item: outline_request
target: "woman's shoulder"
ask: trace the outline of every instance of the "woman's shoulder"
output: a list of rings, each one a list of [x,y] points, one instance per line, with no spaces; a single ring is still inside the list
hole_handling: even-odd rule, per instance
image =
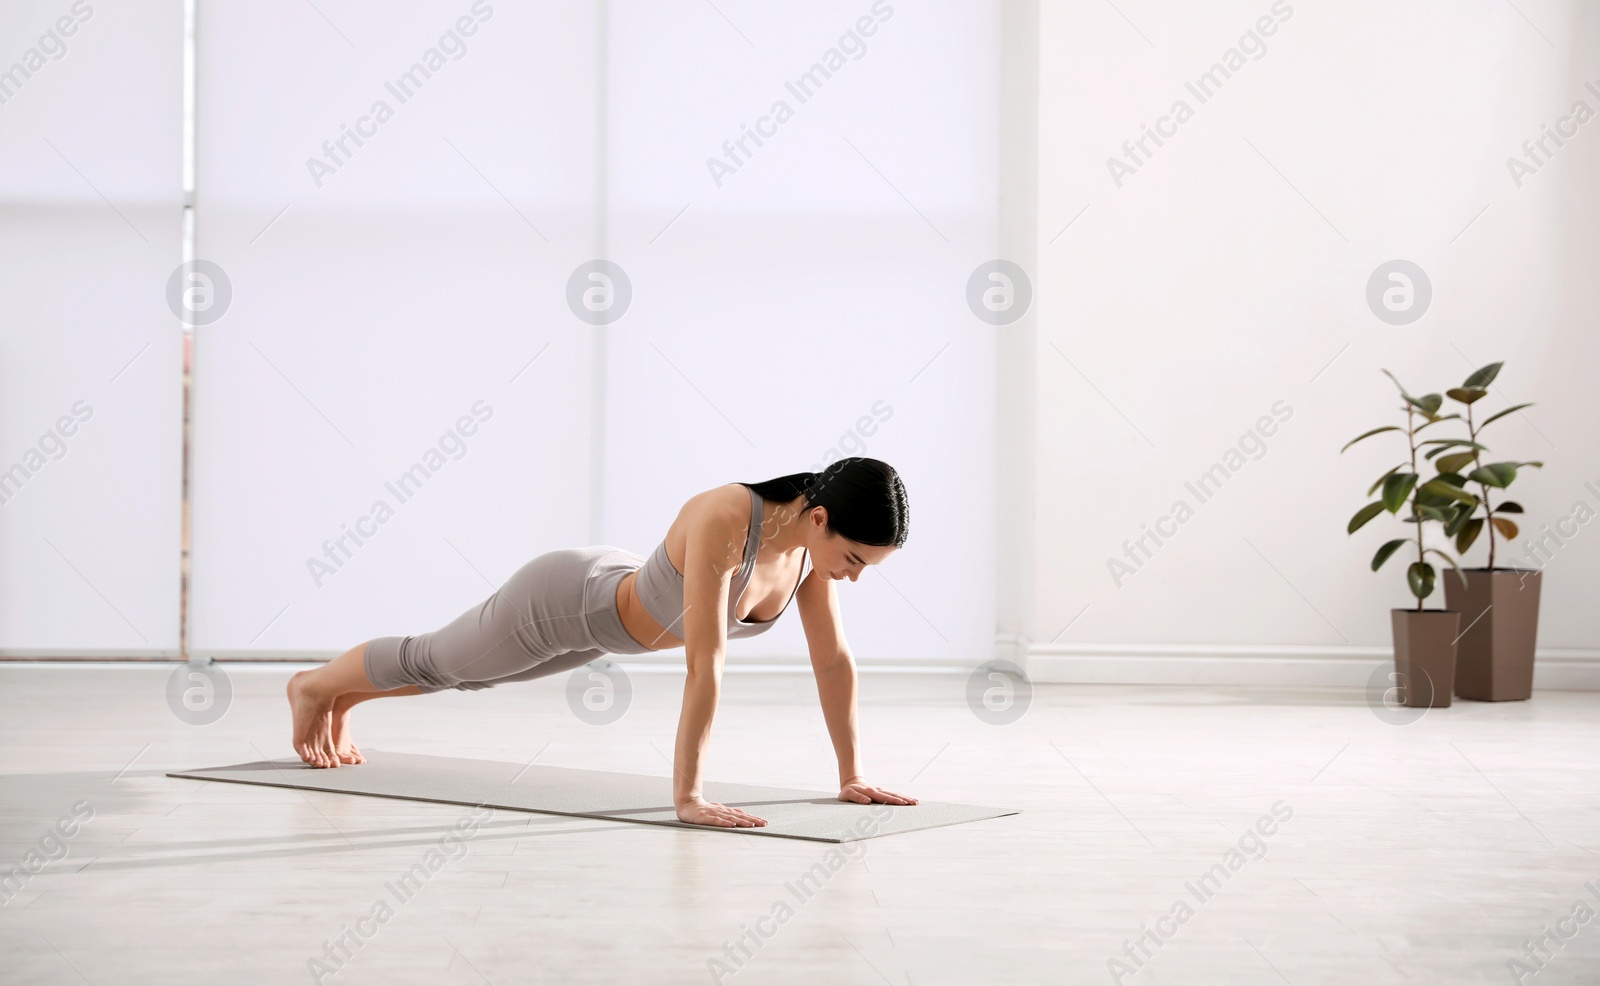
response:
[[[738,518],[749,519],[751,495],[749,487],[742,483],[735,482],[722,485],[696,493],[686,500],[680,510],[680,516],[690,514],[705,519]]]
[[[751,492],[747,485],[737,482],[722,485],[696,493],[687,499],[680,508],[673,525],[683,525],[698,530],[708,528],[731,531],[748,527],[751,514]]]
[[[731,562],[743,556],[740,546],[747,541],[752,509],[750,488],[742,483],[729,483],[703,491],[690,497],[682,506],[664,544],[671,541],[670,550],[682,549],[692,537],[703,551],[717,552],[719,545]]]

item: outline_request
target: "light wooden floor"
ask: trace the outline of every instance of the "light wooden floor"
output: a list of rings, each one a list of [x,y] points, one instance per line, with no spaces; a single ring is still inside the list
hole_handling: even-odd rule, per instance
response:
[[[872,840],[811,899],[797,902],[784,888],[831,851],[826,845],[500,811],[407,902],[386,890],[467,808],[165,778],[163,770],[291,755],[283,690],[289,669],[228,666],[235,692],[229,714],[214,726],[188,726],[169,712],[164,691],[172,667],[0,666],[0,871],[19,865],[57,819],[84,801],[94,814],[0,911],[0,981],[7,983],[317,983],[307,962],[386,898],[395,913],[323,983],[712,983],[725,946],[787,899],[794,911],[724,984],[1117,983],[1107,961],[1184,899],[1194,913],[1121,983],[1156,984],[1517,983],[1507,963],[1583,900],[1600,913],[1600,824],[1600,693],[1541,692],[1529,703],[1459,703],[1404,726],[1380,722],[1356,690],[1038,685],[1028,714],[1010,726],[985,725],[968,710],[962,674],[862,673],[861,722],[869,777],[922,798],[1017,806],[1020,816]],[[633,674],[634,706],[617,724],[591,727],[567,711],[563,679],[372,703],[357,711],[357,741],[375,748],[546,763],[666,775],[682,678],[656,671]],[[826,789],[834,769],[812,682],[804,674],[729,673],[708,767],[714,779]],[[1529,983],[1600,983],[1600,918],[1580,924]],[[1280,800],[1293,813],[1208,901],[1187,889]]]

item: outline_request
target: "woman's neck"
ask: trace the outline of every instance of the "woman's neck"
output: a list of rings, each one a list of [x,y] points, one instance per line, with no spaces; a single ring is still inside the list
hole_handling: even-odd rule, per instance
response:
[[[763,507],[763,537],[779,554],[785,554],[804,545],[804,532],[801,525],[801,512],[805,506],[805,498],[803,494],[787,502],[770,503],[770,514],[766,503]]]

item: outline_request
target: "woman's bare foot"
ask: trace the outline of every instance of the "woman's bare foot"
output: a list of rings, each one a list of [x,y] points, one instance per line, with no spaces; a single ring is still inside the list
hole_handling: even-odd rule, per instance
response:
[[[334,701],[331,711],[331,738],[336,758],[343,764],[360,764],[365,762],[365,758],[352,739],[349,724],[349,711],[360,701],[354,695],[346,695]]]
[[[292,676],[287,687],[287,694],[292,713],[292,740],[294,748],[304,761],[314,767],[337,767],[340,762],[333,743],[331,719],[334,702],[318,695],[310,678],[315,671],[299,671]]]

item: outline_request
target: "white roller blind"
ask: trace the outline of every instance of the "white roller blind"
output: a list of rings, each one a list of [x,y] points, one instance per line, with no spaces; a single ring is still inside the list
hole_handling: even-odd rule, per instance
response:
[[[0,329],[0,653],[29,656],[173,655],[178,648],[180,573],[182,342],[180,323],[165,303],[166,284],[181,257],[182,4],[174,0],[121,4],[25,1],[9,3],[0,19],[0,294],[5,304]]]
[[[913,660],[987,658],[993,646],[994,326],[980,322],[966,304],[966,284],[975,267],[996,257],[999,72],[998,3],[847,2],[776,6],[757,2],[664,4],[626,0],[610,4],[608,250],[633,282],[633,306],[612,330],[607,375],[606,539],[646,554],[659,541],[684,497],[725,482],[762,480],[856,453],[882,459],[900,469],[911,500],[911,540],[888,563],[839,588],[852,647],[859,656]],[[792,614],[760,638],[730,642],[731,655],[804,656],[803,628]]]
[[[573,268],[593,255],[595,21],[590,7],[455,1],[405,4],[201,3],[197,253],[225,270],[234,296],[225,316],[197,330],[193,651],[213,655],[335,654],[367,638],[432,630],[483,598],[520,565],[543,551],[587,542],[591,331],[567,310],[564,285]]]
[[[967,309],[965,285],[976,266],[995,257],[997,7],[949,4],[922,13],[884,3],[836,4],[781,16],[760,6],[610,3],[602,25],[595,6],[532,9],[485,4],[201,6],[199,254],[225,270],[234,295],[226,316],[197,330],[194,640],[196,654],[335,653],[371,636],[432,630],[477,601],[538,552],[600,541],[649,552],[686,496],[712,485],[813,467],[842,454],[873,454],[900,467],[913,497],[913,540],[902,561],[852,587],[851,641],[865,654],[923,659],[989,653],[992,624],[993,331]],[[792,656],[804,648],[795,619],[741,649]],[[746,160],[730,159],[721,144],[776,125],[775,136]],[[475,434],[448,438],[449,428],[482,401]],[[760,119],[783,97],[794,112],[780,124]],[[604,257],[619,266],[591,275],[579,265]],[[603,478],[602,513],[590,511],[595,478]],[[603,433],[592,431],[591,407],[603,409]]]

